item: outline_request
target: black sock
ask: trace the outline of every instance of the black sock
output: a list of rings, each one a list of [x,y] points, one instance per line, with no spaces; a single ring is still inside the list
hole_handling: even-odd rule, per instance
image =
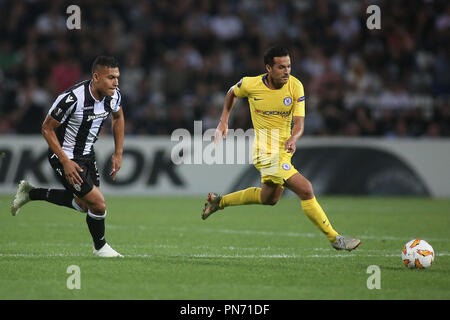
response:
[[[106,242],[105,237],[105,223],[104,219],[95,219],[88,215],[86,217],[86,221],[93,240],[95,249],[98,250],[103,247]]]
[[[69,191],[64,189],[52,189],[37,188],[30,190],[29,194],[30,200],[42,200],[47,201],[56,205],[65,206],[69,208],[74,209],[72,202],[74,198],[73,194]]]

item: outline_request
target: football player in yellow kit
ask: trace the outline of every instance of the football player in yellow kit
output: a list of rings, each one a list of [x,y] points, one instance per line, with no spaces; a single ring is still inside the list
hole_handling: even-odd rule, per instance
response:
[[[230,88],[226,95],[222,114],[216,130],[215,142],[226,137],[228,128],[228,120],[232,109],[238,98],[248,98],[255,135],[253,146],[253,162],[255,166],[261,173],[262,188],[253,187],[228,194],[222,196],[212,192],[208,194],[207,199],[202,215],[202,219],[208,218],[212,213],[230,206],[254,204],[275,205],[280,198],[285,187],[293,191],[301,200],[301,208],[308,217],[325,235],[335,249],[351,251],[357,248],[361,240],[342,236],[335,231],[322,208],[316,200],[311,183],[292,166],[291,161],[292,156],[296,150],[296,143],[304,132],[305,106],[305,97],[302,83],[290,74],[291,70],[291,62],[288,50],[282,47],[276,46],[269,49],[264,56],[264,61],[267,73],[253,77],[244,77],[235,85]]]

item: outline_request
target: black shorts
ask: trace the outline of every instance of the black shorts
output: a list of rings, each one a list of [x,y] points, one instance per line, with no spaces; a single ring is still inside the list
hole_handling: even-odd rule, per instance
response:
[[[74,194],[79,198],[83,197],[92,190],[94,186],[99,187],[100,183],[99,175],[98,170],[96,165],[96,161],[94,156],[88,156],[84,158],[72,159],[72,161],[76,162],[83,170],[83,172],[78,172],[83,181],[81,186],[75,184],[75,187],[66,180],[65,175],[64,169],[62,165],[57,157],[53,152],[49,152],[48,158],[51,166],[53,169],[59,181],[64,185],[65,189],[70,191]]]

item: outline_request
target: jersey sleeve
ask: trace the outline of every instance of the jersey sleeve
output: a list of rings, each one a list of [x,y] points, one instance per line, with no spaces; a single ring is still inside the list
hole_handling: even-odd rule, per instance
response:
[[[76,95],[72,92],[67,93],[69,94],[65,94],[58,97],[53,104],[48,113],[52,118],[61,123],[65,120],[77,103],[77,99]]]
[[[303,86],[301,82],[299,80],[299,82],[295,84],[294,91],[294,101],[293,112],[293,116],[298,116],[305,117],[305,98]]]
[[[235,85],[234,86],[233,90],[235,95],[239,98],[249,97],[248,96],[248,91],[246,77],[244,77]]]

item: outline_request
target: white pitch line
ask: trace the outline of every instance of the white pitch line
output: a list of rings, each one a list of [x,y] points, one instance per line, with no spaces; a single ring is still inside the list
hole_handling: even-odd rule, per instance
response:
[[[285,255],[285,256],[314,257],[324,256],[320,254],[309,255],[305,254],[287,253],[285,252],[321,252],[325,253],[333,250],[330,248],[314,248],[292,247],[249,247],[227,246],[214,246],[200,245],[188,247],[176,245],[155,243],[156,244],[124,245],[117,244],[117,248],[122,248],[122,250],[131,248],[146,251],[154,249],[180,249],[196,251],[198,250],[207,251],[226,251],[237,252],[233,255],[225,255],[224,257],[232,256],[235,257],[259,257]],[[400,250],[384,249],[369,249],[359,248],[356,252],[358,256],[365,256],[369,257],[374,256],[386,257],[393,256],[401,256]],[[69,248],[78,247],[91,247],[91,245],[86,243],[61,243],[41,242],[39,243],[34,243],[33,246],[58,247],[65,247]],[[5,243],[5,246],[12,247],[23,247],[23,243],[13,242]],[[83,256],[85,255],[67,254],[49,254],[45,256]],[[249,254],[251,255],[240,255],[239,252],[249,252],[247,251],[260,252],[262,255]],[[435,256],[449,256],[450,252],[438,252]],[[28,255],[19,253],[10,256],[26,256]],[[193,254],[192,256],[199,256],[209,253],[201,253],[199,254]],[[335,257],[337,254],[331,254],[330,257]],[[172,254],[171,256],[178,256],[178,254]],[[33,254],[27,254],[30,256],[36,256]],[[281,251],[285,251],[282,253],[278,253]],[[7,254],[3,254],[3,256],[7,256]],[[142,256],[138,254],[137,256]]]
[[[152,249],[185,249],[204,250],[208,251],[214,250],[232,251],[236,252],[241,251],[270,252],[270,251],[279,252],[280,250],[297,252],[300,251],[323,251],[327,252],[329,251],[333,251],[330,247],[324,248],[315,248],[293,247],[247,247],[225,246],[214,246],[200,245],[188,247],[178,246],[180,245],[158,244],[143,244],[123,245],[117,244],[117,247],[122,248],[145,249],[151,250]],[[66,247],[70,248],[77,247],[92,247],[92,245],[85,243],[61,243],[41,242],[39,243],[33,243],[33,246],[40,247],[38,246],[51,247]],[[401,250],[375,249],[363,249],[359,248],[357,252],[379,252],[385,254],[396,254]],[[5,246],[12,247],[24,247],[23,243],[13,242],[5,243]]]
[[[355,252],[355,253],[320,254],[305,255],[280,253],[278,254],[248,255],[235,254],[231,255],[202,253],[198,254],[176,254],[162,255],[168,257],[176,257],[199,258],[217,258],[230,259],[228,258],[237,259],[294,259],[317,258],[329,258],[372,257],[400,257],[400,254],[363,254]],[[83,254],[37,254],[15,253],[10,253],[8,254],[0,254],[0,258],[5,257],[35,258],[71,257],[94,257],[93,255]],[[149,258],[155,256],[151,254],[124,254],[125,257],[134,258]],[[449,252],[436,253],[436,256],[450,256]],[[160,254],[156,254],[156,256],[161,256]]]
[[[12,257],[31,258],[36,258],[63,257],[88,257],[88,255],[78,254],[65,254],[61,253],[47,254],[30,254],[22,253],[4,254],[0,253],[0,258],[5,257]]]

